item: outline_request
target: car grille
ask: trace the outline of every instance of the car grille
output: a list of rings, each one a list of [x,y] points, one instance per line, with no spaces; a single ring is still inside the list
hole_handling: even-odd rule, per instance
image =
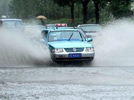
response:
[[[65,51],[68,52],[83,52],[84,48],[65,48]],[[75,50],[74,51],[74,49],[75,49]]]

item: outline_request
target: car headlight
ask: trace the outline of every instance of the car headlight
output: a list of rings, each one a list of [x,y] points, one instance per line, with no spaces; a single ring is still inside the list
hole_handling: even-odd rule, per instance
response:
[[[93,52],[94,50],[94,48],[93,47],[92,47],[85,48],[85,51],[88,52]]]
[[[57,49],[53,49],[53,53],[60,53],[64,52],[62,48],[55,48]]]

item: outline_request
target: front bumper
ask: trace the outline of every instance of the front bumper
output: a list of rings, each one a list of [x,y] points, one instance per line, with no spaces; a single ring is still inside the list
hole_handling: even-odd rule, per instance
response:
[[[81,52],[74,53],[77,54],[77,53],[82,55],[81,56],[80,58],[69,58],[69,54],[75,54],[73,53],[75,52],[67,53],[63,52],[65,53],[56,53],[58,54],[52,53],[51,56],[52,60],[55,61],[73,61],[86,60],[91,60],[89,61],[93,60],[95,53],[93,52],[83,52],[85,53]]]

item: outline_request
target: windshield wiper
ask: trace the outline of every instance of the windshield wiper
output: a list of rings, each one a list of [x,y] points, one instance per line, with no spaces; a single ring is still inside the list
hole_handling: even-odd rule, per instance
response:
[[[79,33],[82,39],[83,42],[83,38],[81,33]]]
[[[73,34],[73,32],[68,40],[69,42],[71,38],[72,38]]]

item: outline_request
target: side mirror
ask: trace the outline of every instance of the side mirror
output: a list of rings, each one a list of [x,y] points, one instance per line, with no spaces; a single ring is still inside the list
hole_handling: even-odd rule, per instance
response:
[[[94,40],[92,38],[88,38],[87,41],[88,42],[90,42]]]

